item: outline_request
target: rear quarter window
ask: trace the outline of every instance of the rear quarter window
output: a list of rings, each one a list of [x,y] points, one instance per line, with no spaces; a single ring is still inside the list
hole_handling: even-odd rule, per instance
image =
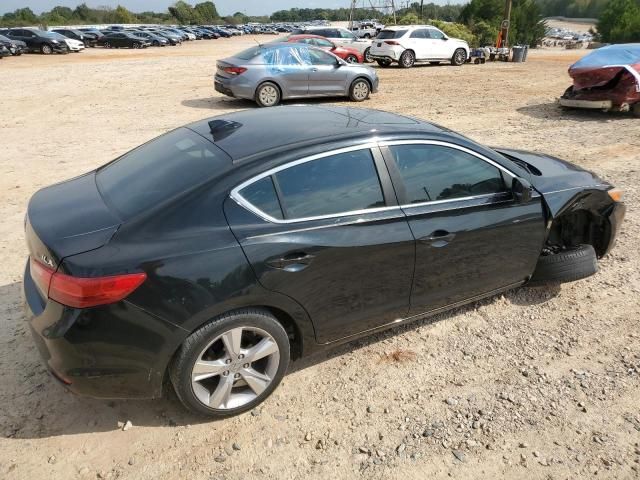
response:
[[[229,157],[212,143],[187,128],[180,128],[148,142],[98,170],[96,177],[97,186],[105,202],[108,206],[116,211],[125,221],[176,196],[210,180],[232,163]]]

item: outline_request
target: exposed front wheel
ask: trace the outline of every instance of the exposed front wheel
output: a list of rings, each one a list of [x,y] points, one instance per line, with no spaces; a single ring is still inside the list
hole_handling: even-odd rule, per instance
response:
[[[457,49],[454,53],[452,58],[451,63],[456,66],[462,66],[466,61],[466,56],[467,58],[466,51],[463,49]]]
[[[571,247],[558,252],[540,256],[533,275],[528,285],[533,286],[551,283],[561,283],[575,281],[595,274],[598,270],[596,253],[592,245],[580,245],[575,247]]]
[[[366,80],[362,79],[356,79],[352,84],[350,88],[349,94],[350,100],[357,102],[361,102],[365,100],[369,97],[370,93],[370,88],[369,84]]]
[[[53,53],[53,48],[48,44],[43,44],[41,47],[41,53],[45,55],[49,55]]]
[[[269,312],[257,309],[246,309],[222,316],[213,320],[189,336],[176,354],[169,371],[171,381],[178,397],[187,408],[197,413],[213,417],[228,417],[252,409],[266,399],[279,384],[287,369],[290,355],[289,339],[284,328]]]
[[[281,97],[279,88],[274,83],[270,82],[266,82],[261,84],[256,91],[255,100],[260,107],[270,107],[278,105],[280,103]]]
[[[414,66],[415,62],[415,55],[413,51],[409,50],[405,50],[400,57],[399,62],[400,66],[404,68],[409,68]]]

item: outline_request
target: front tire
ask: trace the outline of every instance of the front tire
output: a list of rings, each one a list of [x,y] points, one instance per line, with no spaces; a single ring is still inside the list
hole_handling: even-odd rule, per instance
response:
[[[527,285],[532,286],[547,284],[570,282],[585,278],[598,272],[597,255],[592,245],[578,245],[580,246],[568,248],[557,253],[540,256],[534,272],[530,280]]]
[[[40,49],[42,54],[47,55],[51,55],[53,52],[53,48],[48,44],[43,44]]]
[[[361,102],[369,98],[371,89],[369,83],[365,79],[359,78],[361,79],[357,79],[351,84],[349,92],[349,97],[352,101],[357,102]]]
[[[134,42],[132,46],[134,49],[138,49],[142,46],[137,42]]]
[[[345,58],[345,62],[354,64],[358,63],[358,59],[355,55],[349,54],[351,55],[347,55],[347,57]]]
[[[365,63],[371,63],[373,62],[373,58],[371,56],[370,51],[370,47],[367,47],[364,52],[363,54],[364,56]]]
[[[265,400],[277,387],[287,370],[290,357],[289,339],[284,328],[269,312],[259,309],[244,309],[218,317],[191,334],[179,349],[169,369],[170,380],[179,399],[190,410],[196,413],[217,418],[233,416],[252,409]]]
[[[410,68],[414,66],[415,62],[415,55],[413,51],[409,50],[405,50],[400,57],[399,62],[399,63],[402,68]]]
[[[280,91],[277,85],[271,82],[265,82],[258,87],[256,91],[255,98],[256,103],[261,107],[271,107],[275,106],[279,104],[281,100],[281,96]]]
[[[636,103],[632,106],[632,113],[635,117],[640,118],[640,102]]]
[[[466,51],[461,48],[456,50],[455,51],[452,57],[451,63],[455,66],[461,66],[466,62],[467,56]]]

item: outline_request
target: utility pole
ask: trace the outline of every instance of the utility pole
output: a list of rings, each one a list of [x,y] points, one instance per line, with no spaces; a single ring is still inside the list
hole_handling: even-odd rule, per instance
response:
[[[504,20],[502,22],[501,26],[501,30],[499,38],[500,40],[497,46],[498,48],[503,47],[508,47],[508,35],[510,23],[510,17],[512,5],[512,0],[505,0]]]

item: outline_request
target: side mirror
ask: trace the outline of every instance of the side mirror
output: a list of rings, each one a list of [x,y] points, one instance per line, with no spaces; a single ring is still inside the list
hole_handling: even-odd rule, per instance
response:
[[[449,37],[445,35],[442,39],[445,41],[446,41],[450,38]]]
[[[512,192],[516,201],[521,204],[527,203],[531,200],[532,196],[533,188],[527,180],[517,177],[512,180]]]

